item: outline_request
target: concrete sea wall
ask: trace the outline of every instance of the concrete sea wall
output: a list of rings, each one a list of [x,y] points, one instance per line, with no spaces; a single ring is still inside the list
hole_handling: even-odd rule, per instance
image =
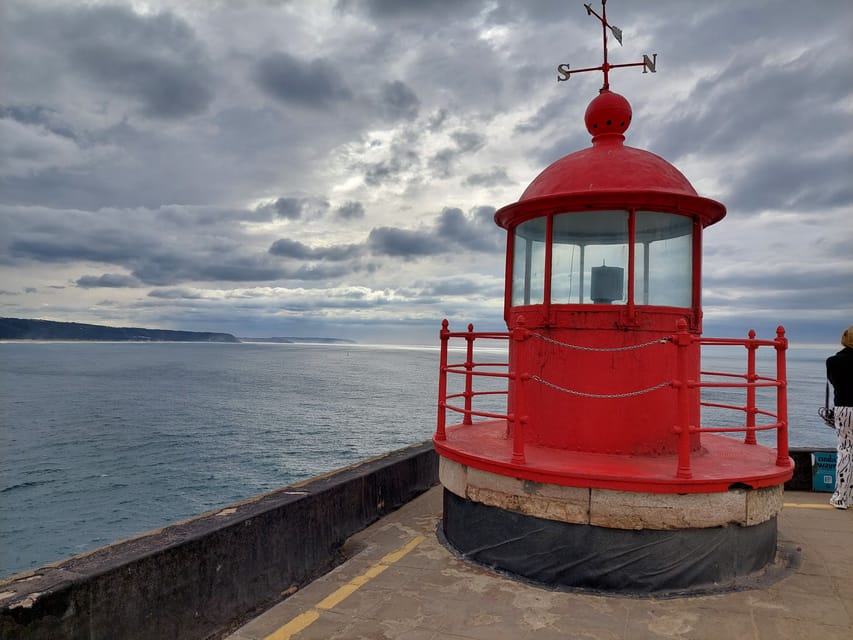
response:
[[[438,483],[438,460],[430,442],[424,442],[200,516],[0,581],[0,639],[162,640],[166,638],[188,640],[217,638],[239,621],[332,568],[339,558],[341,545],[350,536]],[[809,492],[812,488],[812,449],[791,450],[797,469],[785,489]]]
[[[238,620],[327,571],[336,563],[341,545],[350,536],[437,483],[437,457],[428,441],[304,482],[31,571],[0,581],[0,639],[112,639],[145,640],[214,638]]]

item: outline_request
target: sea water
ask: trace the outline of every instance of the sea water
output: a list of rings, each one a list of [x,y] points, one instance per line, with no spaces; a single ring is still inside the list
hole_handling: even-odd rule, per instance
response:
[[[354,345],[171,343],[0,343],[0,578],[48,563],[432,437],[435,426],[439,354],[437,347],[401,347]],[[822,425],[815,411],[823,401],[825,349],[791,349],[788,353],[790,446],[835,447],[834,432]],[[737,351],[703,354],[703,369],[744,370],[744,348]],[[759,367],[773,373],[775,353],[759,357]],[[761,391],[759,400],[775,410],[775,391]],[[717,411],[703,413],[703,424],[725,423]],[[490,396],[484,410],[500,410],[500,396]],[[499,349],[479,359],[506,361]],[[727,391],[713,391],[711,399],[728,401]],[[730,402],[743,405],[742,391]]]

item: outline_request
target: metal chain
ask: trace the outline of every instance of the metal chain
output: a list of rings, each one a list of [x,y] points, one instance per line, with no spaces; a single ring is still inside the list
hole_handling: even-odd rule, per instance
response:
[[[587,347],[560,342],[537,333],[530,333],[531,337],[536,337],[546,342],[571,349],[596,352],[609,352],[624,351],[642,348],[657,344],[664,344],[670,341],[670,338],[662,338],[653,340],[645,343],[623,347],[607,348]]]
[[[596,394],[581,392],[570,390],[547,381],[537,376],[530,376],[529,380],[534,380],[552,389],[576,396],[601,399],[616,399],[636,396],[652,392],[671,385],[671,381],[663,382],[653,387],[637,391],[619,394]]]

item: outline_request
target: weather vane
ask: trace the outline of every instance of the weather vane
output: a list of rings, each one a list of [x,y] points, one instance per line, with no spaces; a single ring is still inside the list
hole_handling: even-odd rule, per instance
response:
[[[558,73],[557,82],[567,81],[572,74],[590,71],[603,71],[604,81],[601,91],[609,90],[609,70],[616,68],[643,66],[643,73],[656,72],[656,53],[651,58],[644,53],[642,62],[622,64],[609,64],[608,59],[607,31],[610,30],[616,40],[622,45],[622,30],[608,23],[606,13],[606,0],[601,0],[602,8],[602,15],[598,14],[589,4],[583,4],[589,15],[593,15],[600,20],[602,25],[603,43],[603,64],[599,66],[572,70],[569,64],[560,64],[557,68]]]

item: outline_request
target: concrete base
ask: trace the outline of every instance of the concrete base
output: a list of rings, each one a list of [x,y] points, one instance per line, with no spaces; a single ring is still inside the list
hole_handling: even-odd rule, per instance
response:
[[[783,485],[757,489],[735,488],[721,493],[657,494],[544,484],[487,472],[440,457],[439,478],[445,489],[444,533],[449,544],[470,560],[546,585],[628,593],[658,593],[724,590],[732,588],[737,581],[750,577],[774,561],[776,550],[776,518],[783,505]]]
[[[444,500],[443,533],[452,548],[469,560],[551,588],[568,588],[628,595],[679,595],[732,590],[755,577],[776,558],[777,530],[775,518],[750,527],[732,526],[670,530],[641,529],[637,530],[619,529],[542,519],[464,499],[445,489]]]
[[[783,507],[783,485],[754,489],[742,487],[723,492],[680,494],[660,494],[620,491],[583,487],[570,487],[534,482],[497,474],[466,466],[442,457],[439,461],[439,479],[445,488],[456,495],[477,503],[544,519],[576,524],[589,524],[608,528],[670,530],[717,527],[731,525],[752,526],[774,519]]]

